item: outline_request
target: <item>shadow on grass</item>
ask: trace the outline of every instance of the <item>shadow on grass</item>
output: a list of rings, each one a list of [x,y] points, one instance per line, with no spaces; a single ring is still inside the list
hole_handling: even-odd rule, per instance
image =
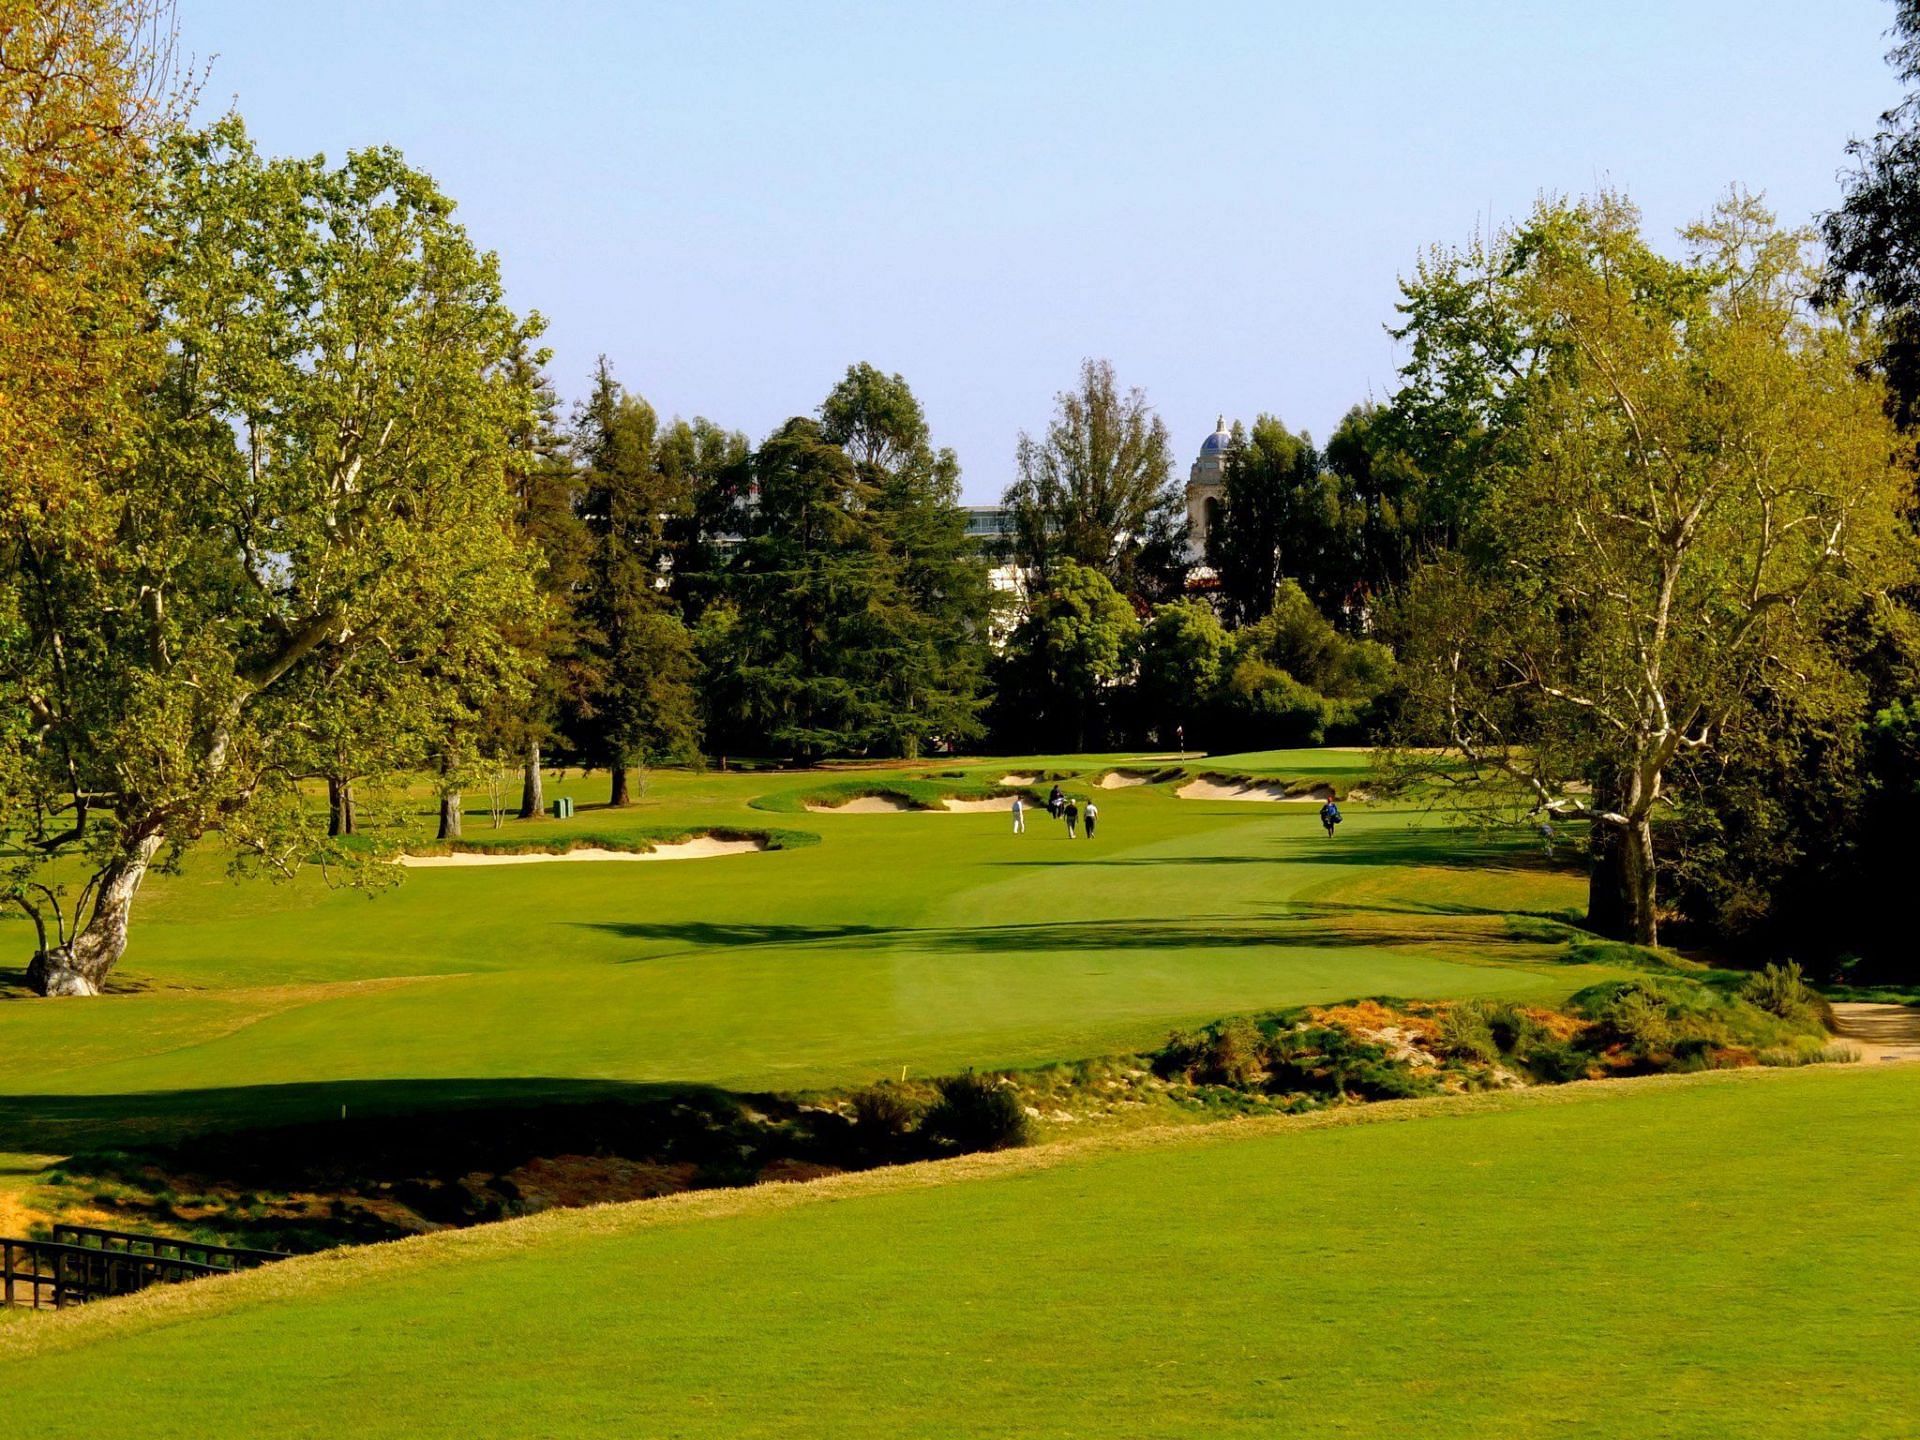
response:
[[[35,1094],[0,1095],[0,1151],[60,1154],[86,1149],[169,1143],[195,1134],[285,1126],[339,1126],[344,1136],[363,1123],[389,1121],[396,1116],[420,1117],[425,1135],[434,1117],[464,1112],[615,1100],[637,1103],[668,1098],[723,1094],[710,1086],[528,1077],[524,1078],[320,1082],[72,1096]]]
[[[1407,924],[1407,917],[1426,915],[1438,920],[1495,920],[1505,912],[1459,907],[1447,911],[1303,904],[1262,915],[1203,915],[1176,923],[1158,923],[1131,917],[1097,921],[1070,920],[947,928],[818,927],[775,925],[718,925],[708,922],[587,922],[590,927],[631,939],[698,947],[785,947],[847,951],[913,950],[959,954],[1098,952],[1169,950],[1385,948],[1471,942],[1492,947],[1541,944],[1539,936],[1512,933],[1493,926],[1452,929]],[[617,963],[646,963],[660,956],[642,954]],[[1379,923],[1366,923],[1370,914],[1382,917]]]
[[[1403,831],[1370,831],[1329,841],[1317,835],[1275,835],[1264,853],[1216,855],[1100,855],[1088,853],[1102,841],[1082,841],[1045,857],[991,862],[1001,867],[1036,868],[1065,864],[1128,867],[1306,864],[1375,867],[1552,872],[1573,872],[1581,868],[1577,860],[1549,860],[1536,846],[1519,838],[1487,838],[1476,832],[1407,829]]]

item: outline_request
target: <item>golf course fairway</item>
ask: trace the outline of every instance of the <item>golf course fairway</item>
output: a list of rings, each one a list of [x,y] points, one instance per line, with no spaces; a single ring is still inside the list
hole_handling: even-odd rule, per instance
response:
[[[1414,804],[1352,799],[1336,839],[1321,834],[1313,805],[1179,799],[1182,778],[1218,772],[1351,788],[1365,779],[1365,753],[1318,749],[1147,766],[1159,782],[1108,791],[1097,780],[1130,757],[1049,757],[797,773],[659,772],[633,807],[606,809],[604,776],[554,787],[581,799],[576,819],[466,823],[472,844],[583,846],[660,833],[782,832],[786,848],[661,864],[571,863],[410,871],[388,889],[332,888],[313,871],[288,884],[233,880],[212,846],[142,890],[117,994],[78,1003],[0,1003],[0,1151],[45,1153],[171,1127],[284,1122],[383,1108],[420,1112],[445,1102],[573,1093],[583,1086],[685,1084],[784,1091],[867,1083],[882,1076],[1041,1064],[1152,1046],[1174,1027],[1271,1007],[1371,995],[1558,1000],[1614,971],[1571,961],[1565,928],[1548,919],[1583,903],[1583,877],[1523,844],[1456,828]],[[809,797],[895,788],[911,796],[1010,794],[1004,776],[1047,774],[1102,809],[1098,838],[1072,840],[1032,802],[1024,836],[1000,813],[825,813],[808,811]],[[405,835],[429,847],[431,796],[421,795],[400,822]],[[24,964],[32,937],[18,925],[0,928]]]

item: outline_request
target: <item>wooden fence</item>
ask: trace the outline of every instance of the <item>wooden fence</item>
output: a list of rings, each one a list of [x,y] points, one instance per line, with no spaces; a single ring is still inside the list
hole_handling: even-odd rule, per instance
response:
[[[47,1241],[0,1237],[0,1305],[55,1309],[142,1290],[157,1284],[168,1284],[245,1269],[287,1258],[279,1252],[205,1244],[92,1227],[59,1225]]]

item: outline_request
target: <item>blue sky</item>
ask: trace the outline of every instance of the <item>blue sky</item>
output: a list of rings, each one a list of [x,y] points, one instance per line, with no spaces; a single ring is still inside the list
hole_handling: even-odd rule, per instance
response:
[[[393,143],[446,187],[478,242],[500,252],[514,304],[547,315],[556,385],[576,397],[598,353],[664,414],[705,414],[759,438],[788,415],[809,412],[853,360],[904,373],[924,402],[938,442],[958,449],[968,499],[993,500],[1009,477],[1017,431],[1040,429],[1083,355],[1110,357],[1124,383],[1143,385],[1171,428],[1183,467],[1218,414],[1275,413],[1323,439],[1351,403],[1392,390],[1396,350],[1386,333],[1397,285],[1424,247],[1524,213],[1540,193],[1624,187],[1662,235],[1702,212],[1734,181],[1765,192],[1782,216],[1800,222],[1834,203],[1844,143],[1898,97],[1884,61],[1887,0],[1506,0],[1348,0],[1344,3],[683,3],[179,0],[184,47],[213,62],[206,104],[237,103],[265,149],[289,154]]]

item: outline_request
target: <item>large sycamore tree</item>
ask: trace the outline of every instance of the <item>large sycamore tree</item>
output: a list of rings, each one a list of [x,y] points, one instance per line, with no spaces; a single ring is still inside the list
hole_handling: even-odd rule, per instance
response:
[[[1636,212],[1619,197],[1543,205],[1525,226],[1481,249],[1436,257],[1410,282],[1406,307],[1421,361],[1402,409],[1442,413],[1475,451],[1477,501],[1457,547],[1414,574],[1400,614],[1407,738],[1443,745],[1481,787],[1494,784],[1532,813],[1588,822],[1593,830],[1592,924],[1606,933],[1648,944],[1658,938],[1658,824],[1677,759],[1711,756],[1738,726],[1761,723],[1768,695],[1791,692],[1799,708],[1844,715],[1851,691],[1838,667],[1836,634],[1846,618],[1914,573],[1903,498],[1909,491],[1877,381],[1865,378],[1874,343],[1863,325],[1813,313],[1809,236],[1781,230],[1758,203],[1737,194],[1685,234],[1684,258],[1666,258],[1643,240]],[[1435,403],[1447,385],[1471,403]],[[1710,787],[1684,803],[1712,804]]]
[[[152,243],[137,292],[123,295],[165,344],[165,360],[134,404],[121,444],[62,475],[80,499],[72,512],[50,515],[32,490],[9,492],[0,535],[0,819],[9,847],[0,894],[29,915],[39,937],[27,978],[43,994],[95,994],[125,950],[132,903],[147,872],[216,830],[242,863],[284,873],[316,857],[350,857],[353,847],[328,846],[308,782],[330,770],[362,775],[418,758],[423,738],[442,732],[464,691],[514,683],[512,652],[492,639],[531,605],[531,581],[515,543],[505,474],[508,437],[530,401],[511,364],[530,330],[504,306],[495,260],[476,251],[434,184],[387,149],[354,153],[343,163],[262,160],[235,119],[161,146],[141,227]],[[366,697],[378,696],[383,724],[362,725]]]

